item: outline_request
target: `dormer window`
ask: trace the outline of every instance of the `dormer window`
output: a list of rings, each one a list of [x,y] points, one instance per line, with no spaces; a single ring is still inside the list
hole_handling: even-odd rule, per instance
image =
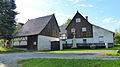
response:
[[[83,26],[82,31],[82,32],[86,32],[87,31],[85,26],[84,28]]]
[[[76,22],[81,22],[81,19],[80,18],[76,18]]]

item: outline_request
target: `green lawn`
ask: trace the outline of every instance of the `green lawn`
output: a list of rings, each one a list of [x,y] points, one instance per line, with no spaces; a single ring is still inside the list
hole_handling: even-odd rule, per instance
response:
[[[120,53],[114,52],[109,52],[107,53],[106,54],[106,55],[113,56],[120,56]]]
[[[0,47],[0,54],[11,53],[19,53],[26,52],[28,51],[21,50],[11,47]]]
[[[0,47],[0,51],[1,50],[13,49],[12,47]]]
[[[94,51],[109,51],[109,50],[120,50],[120,45],[114,46],[113,48],[98,48],[98,49],[65,49],[61,51],[43,51],[42,53],[76,53],[76,52],[94,52]],[[40,53],[41,53],[41,52]]]
[[[23,52],[21,53],[26,52],[32,52],[45,53],[71,53],[84,52],[91,52],[98,51],[102,51],[115,50],[120,50],[120,45],[118,45],[112,48],[106,48],[92,49],[65,49],[61,51],[29,51],[17,50],[14,48],[8,47],[0,47],[0,52],[0,54],[7,53],[19,53]],[[2,50],[8,50],[9,49],[15,49],[14,51],[1,51]]]
[[[40,58],[37,58],[33,59],[27,59],[18,61],[18,62],[21,66],[22,67],[120,67],[120,60],[95,60],[81,59],[50,59]]]

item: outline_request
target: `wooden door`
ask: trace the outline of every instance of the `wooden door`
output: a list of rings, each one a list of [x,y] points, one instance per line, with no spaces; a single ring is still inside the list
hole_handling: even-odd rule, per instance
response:
[[[28,50],[37,50],[37,44],[38,36],[36,35],[32,35],[34,36],[28,36],[28,42],[27,40]]]
[[[60,50],[60,42],[58,41],[52,41],[51,44],[51,50]]]

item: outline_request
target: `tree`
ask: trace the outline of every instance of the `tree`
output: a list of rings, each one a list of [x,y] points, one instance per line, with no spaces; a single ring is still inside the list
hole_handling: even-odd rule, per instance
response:
[[[17,31],[18,33],[18,30],[20,30],[24,24],[23,23],[19,23],[17,24],[16,25],[16,29],[14,31],[14,35]]]
[[[17,14],[14,10],[16,8],[15,1],[13,0],[0,0],[0,39],[4,39],[5,41],[8,40],[8,45],[10,42],[10,40],[14,37],[12,36],[15,29],[16,24],[15,17]]]
[[[115,30],[114,40],[116,43],[120,43],[120,28]]]
[[[71,21],[70,17],[66,22],[67,23],[65,23],[62,25],[60,26],[67,26]]]

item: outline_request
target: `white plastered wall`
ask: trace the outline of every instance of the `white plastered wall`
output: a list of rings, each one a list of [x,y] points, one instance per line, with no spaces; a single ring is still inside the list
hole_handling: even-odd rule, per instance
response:
[[[103,39],[104,43],[113,43],[113,34],[115,34],[111,32],[99,27],[95,26],[93,26],[93,42],[98,43],[99,43],[99,36],[103,36]]]
[[[103,36],[103,39],[104,43],[113,43],[113,33],[104,29],[93,25],[93,38],[76,38],[76,42],[79,43],[83,43],[83,39],[86,39],[87,41],[87,43],[99,43],[99,36]],[[67,44],[72,44],[72,39],[67,39]]]
[[[38,50],[51,50],[51,41],[59,41],[59,38],[50,37],[41,35],[38,35]]]

